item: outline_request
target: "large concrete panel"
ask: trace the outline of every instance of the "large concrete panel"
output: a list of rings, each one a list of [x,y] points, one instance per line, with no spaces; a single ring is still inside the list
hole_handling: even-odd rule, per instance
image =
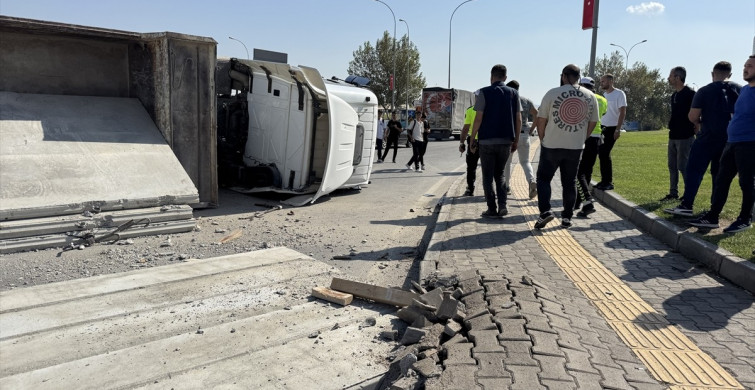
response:
[[[0,388],[26,389],[193,388],[280,388],[343,389],[376,377],[387,370],[386,358],[394,344],[373,341],[380,331],[391,327],[393,307],[356,301],[347,308],[309,298],[312,286],[328,284],[334,272],[328,265],[286,248],[272,249],[188,262],[174,265],[2,292],[0,300]],[[368,317],[376,318],[376,326],[361,327]]]
[[[199,202],[197,189],[138,100],[126,98],[25,94],[0,91],[0,214],[0,219],[16,219],[77,213],[87,209],[113,210]]]

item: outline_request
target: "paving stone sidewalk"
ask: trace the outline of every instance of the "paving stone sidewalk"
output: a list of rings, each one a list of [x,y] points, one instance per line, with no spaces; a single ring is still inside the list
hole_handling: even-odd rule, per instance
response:
[[[523,275],[543,286],[523,295],[533,299],[519,308],[537,320],[530,327],[513,324],[517,318],[500,318],[517,329],[514,336],[500,333],[496,337],[505,352],[470,349],[478,365],[460,366],[447,374],[460,379],[473,380],[477,389],[516,388],[576,388],[643,389],[666,387],[652,378],[635,354],[617,335],[598,311],[540,245],[522,213],[522,208],[534,201],[509,197],[508,208],[511,213],[502,220],[490,220],[479,217],[485,206],[481,191],[476,196],[464,197],[465,184],[463,176],[449,189],[439,215],[438,222],[421,266],[421,277],[425,278],[434,272],[440,275],[453,275],[476,270],[482,286],[488,280],[508,280],[510,287],[520,287],[516,283]],[[642,232],[600,204],[590,219],[574,219],[574,227],[569,230],[578,243],[615,275],[748,389],[755,388],[755,309],[753,295],[708,271],[704,266],[693,263],[655,238]],[[489,353],[521,353],[525,342],[532,342],[530,358],[520,355],[500,361]],[[558,213],[561,209],[560,198],[561,188],[556,177],[553,184],[553,209]],[[493,335],[479,332],[498,332],[491,329],[481,329],[474,338],[492,340]],[[490,380],[494,370],[505,382]]]

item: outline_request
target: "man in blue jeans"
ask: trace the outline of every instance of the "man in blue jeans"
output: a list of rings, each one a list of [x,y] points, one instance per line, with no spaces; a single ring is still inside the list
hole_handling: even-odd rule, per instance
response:
[[[701,217],[689,222],[691,226],[702,228],[719,228],[719,216],[726,202],[730,185],[735,176],[739,174],[739,182],[742,193],[742,202],[738,218],[729,226],[722,230],[726,233],[736,233],[750,228],[755,197],[755,79],[755,55],[751,55],[744,65],[743,78],[748,84],[742,87],[740,95],[735,105],[734,114],[727,128],[728,140],[721,157],[718,174],[716,175],[711,210]]]
[[[562,227],[567,228],[572,226],[571,220],[577,196],[576,181],[581,155],[586,140],[590,135],[599,119],[599,110],[597,100],[591,91],[578,83],[580,79],[580,68],[572,64],[563,68],[560,79],[561,86],[550,90],[545,94],[538,110],[536,126],[541,143],[541,151],[537,174],[538,205],[540,216],[533,227],[540,230],[555,218],[551,208],[551,183],[556,171],[560,171],[563,198]]]
[[[664,209],[668,213],[681,216],[692,216],[695,199],[709,163],[711,168],[711,175],[715,183],[715,177],[718,171],[720,158],[727,141],[727,127],[734,111],[734,106],[737,100],[742,86],[728,80],[731,75],[731,64],[723,60],[714,65],[711,83],[703,87],[695,94],[688,115],[690,121],[698,127],[699,131],[692,147],[686,169],[686,175],[684,179],[684,192],[681,203],[677,207]]]
[[[521,118],[521,106],[518,91],[504,84],[507,76],[506,66],[498,64],[491,69],[490,86],[478,90],[474,108],[476,113],[472,129],[470,151],[479,150],[482,174],[482,183],[488,209],[480,215],[485,218],[501,218],[508,213],[506,202],[507,197],[504,179],[504,166],[511,153],[516,150],[522,123]]]

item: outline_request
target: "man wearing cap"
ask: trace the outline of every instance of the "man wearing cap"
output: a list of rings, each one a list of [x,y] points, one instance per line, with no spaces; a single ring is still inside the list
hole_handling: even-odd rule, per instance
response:
[[[599,118],[597,123],[592,132],[585,142],[581,160],[579,165],[577,177],[577,200],[575,210],[581,206],[581,210],[577,214],[578,217],[585,218],[596,211],[593,202],[589,186],[591,179],[594,165],[597,159],[599,147],[602,143],[602,133],[600,117],[604,115],[607,109],[607,101],[602,95],[594,94],[598,104]],[[580,79],[580,85],[594,92],[595,81],[590,77],[584,77]]]
[[[550,206],[551,190],[551,179],[559,169],[562,186],[563,208],[561,227],[568,228],[572,226],[571,220],[576,198],[576,180],[580,159],[586,140],[592,132],[599,118],[598,103],[591,91],[579,85],[580,75],[580,68],[572,63],[563,68],[561,75],[561,86],[550,90],[546,93],[538,110],[536,127],[541,141],[541,151],[537,174],[538,200],[539,217],[534,227],[540,230],[555,218]]]

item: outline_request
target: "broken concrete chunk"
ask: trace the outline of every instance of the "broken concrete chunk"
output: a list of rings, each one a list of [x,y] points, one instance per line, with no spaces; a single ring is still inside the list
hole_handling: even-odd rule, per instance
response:
[[[406,355],[401,359],[399,364],[401,369],[401,374],[402,376],[406,376],[408,372],[408,371],[412,366],[418,360],[415,354],[411,353],[410,353]]]
[[[414,390],[418,388],[419,384],[419,379],[415,376],[410,376],[408,377],[403,377],[391,384],[389,390]]]
[[[334,290],[349,293],[355,296],[382,303],[390,304],[396,306],[402,307],[410,305],[412,300],[418,298],[420,294],[393,288],[387,288],[333,277],[330,288]]]
[[[444,328],[444,333],[450,337],[452,337],[462,330],[462,325],[455,321],[451,320],[452,321],[448,321]]]
[[[452,295],[456,300],[461,299],[461,298],[464,294],[463,290],[461,288],[457,288],[453,291]]]
[[[427,332],[425,329],[421,329],[412,327],[408,327],[405,332],[400,342],[403,345],[416,344],[423,338]]]
[[[420,296],[420,301],[428,305],[438,308],[441,304],[443,300],[443,293],[442,289],[435,289]]]
[[[440,348],[440,343],[441,337],[445,328],[444,324],[434,324],[427,332],[418,345],[418,349],[421,351],[434,348]]]
[[[430,305],[423,303],[417,299],[413,299],[410,305],[426,312],[434,312],[438,309],[437,308],[436,306]]]
[[[398,332],[397,330],[393,330],[391,331],[381,331],[379,335],[381,339],[393,341],[397,339],[398,337]]]
[[[368,317],[360,324],[359,329],[365,328],[367,327],[371,327],[376,325],[376,319],[373,317]]]
[[[313,288],[311,295],[318,298],[331,302],[339,304],[343,306],[349,305],[353,300],[353,296],[354,295],[333,290],[327,287],[319,286]]]
[[[412,322],[411,326],[417,328],[423,328],[428,327],[433,324],[424,316],[419,316]]]
[[[458,301],[451,296],[450,294],[446,294],[441,304],[436,313],[437,317],[441,320],[447,320],[453,318],[457,315],[458,307]]]
[[[413,364],[412,368],[423,377],[428,378],[440,376],[442,371],[441,367],[437,365],[433,359],[429,358],[424,359],[420,360]]]
[[[427,292],[420,284],[414,281],[411,281],[412,286],[414,287],[416,291],[417,291],[421,294],[426,294]]]
[[[424,317],[424,313],[420,312],[416,307],[408,306],[410,307],[405,307],[400,309],[396,312],[396,316],[408,323],[411,324],[420,317]]]
[[[462,335],[461,333],[458,333],[450,339],[443,343],[444,348],[445,346],[457,343],[464,343],[469,342],[467,338]]]
[[[432,348],[423,351],[419,353],[418,358],[423,359],[430,358],[437,355],[440,349],[436,348]]]

